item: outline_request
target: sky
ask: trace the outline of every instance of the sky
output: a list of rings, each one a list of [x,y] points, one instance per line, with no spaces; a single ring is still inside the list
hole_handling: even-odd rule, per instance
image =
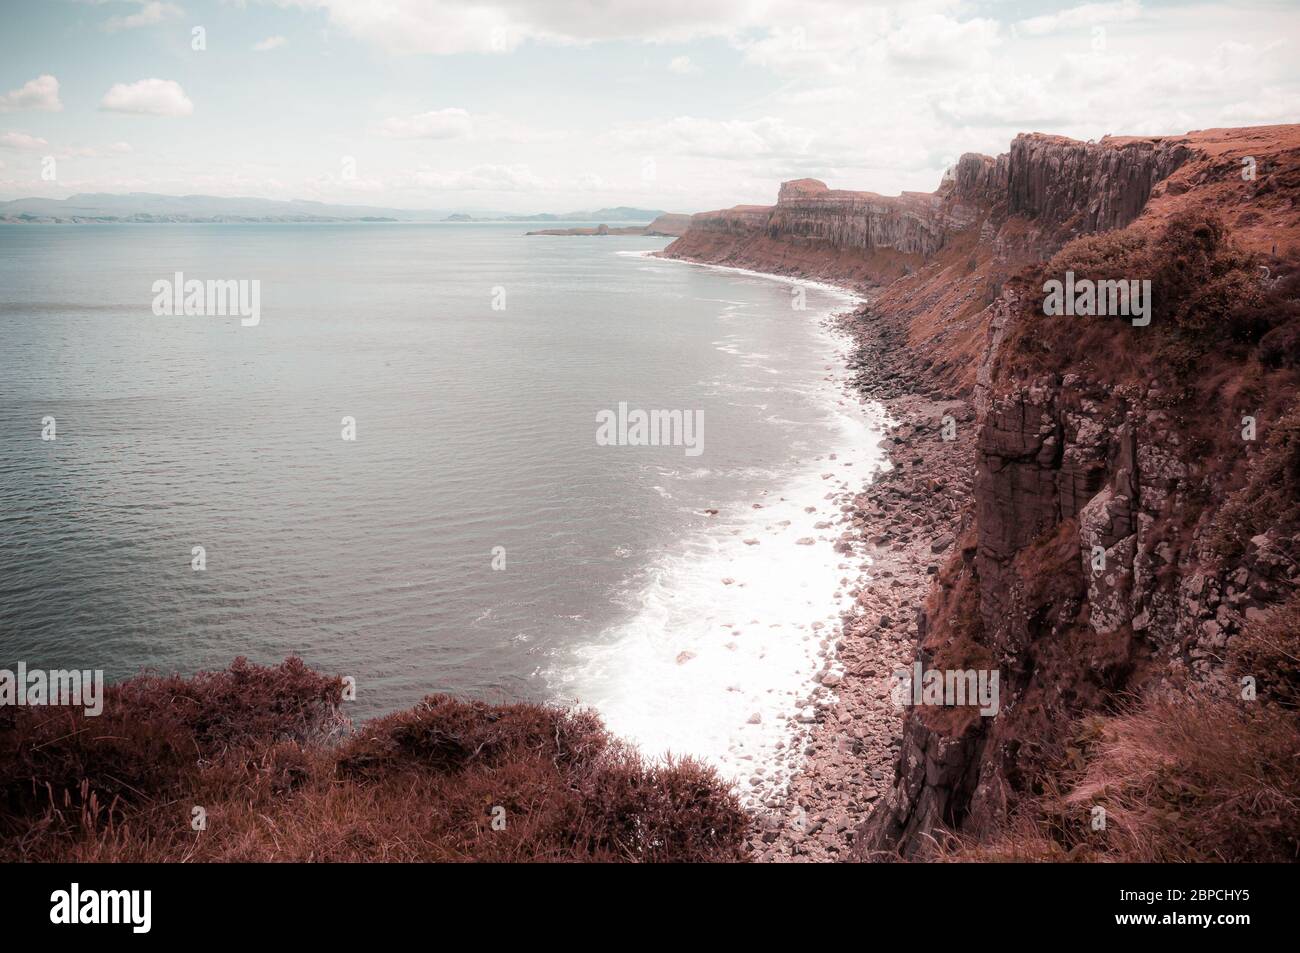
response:
[[[628,205],[688,212],[773,201],[781,180],[810,176],[837,187],[882,193],[935,189],[944,170],[964,152],[998,154],[1018,132],[1039,131],[1087,139],[1109,134],[1177,134],[1193,129],[1300,121],[1300,2],[1103,2],[1085,3],[828,0],[573,0],[0,0],[0,199],[131,191],[316,200],[411,209],[485,209],[523,213]]]

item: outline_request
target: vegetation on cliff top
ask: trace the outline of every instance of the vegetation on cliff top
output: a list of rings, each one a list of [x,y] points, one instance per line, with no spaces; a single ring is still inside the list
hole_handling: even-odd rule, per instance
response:
[[[293,658],[276,667],[255,666],[239,659],[228,669],[184,678],[143,675],[107,689],[103,715],[89,718],[78,708],[0,708],[0,859],[11,861],[726,861],[745,859],[746,813],[711,768],[689,760],[650,762],[608,735],[596,715],[528,704],[494,706],[431,695],[413,708],[363,725],[354,732],[341,712],[343,682],[317,674]]]
[[[1180,499],[1148,533],[1148,540],[1170,540],[1172,555],[1188,546],[1192,526],[1206,529],[1200,564],[1210,573],[1238,566],[1252,537],[1267,530],[1288,538],[1300,527],[1300,261],[1264,260],[1237,247],[1216,215],[1191,209],[1171,216],[1154,230],[1129,229],[1080,238],[1016,281],[1023,309],[1014,319],[999,383],[1004,387],[1054,378],[1066,390],[1068,373],[1126,395],[1135,407],[1159,408],[1162,425],[1175,433],[1189,463]],[[1017,751],[1011,816],[996,836],[939,833],[936,856],[949,860],[1230,861],[1295,861],[1300,858],[1300,661],[1300,599],[1294,597],[1255,617],[1228,641],[1223,684],[1163,686],[1145,681],[1142,655],[1099,697],[1085,697],[1069,679],[1079,666],[1052,654],[1052,642],[1036,647],[1034,676],[1071,702],[1055,712],[1056,730],[1042,724],[1016,734],[1032,740]],[[1151,280],[1151,326],[1134,328],[1125,317],[1048,317],[1042,313],[1042,284],[1069,271],[1079,280]],[[1026,587],[1063,582],[1066,574],[1035,556],[1035,575],[1018,581]],[[1268,423],[1263,439],[1242,453],[1243,412]],[[1232,688],[1246,674],[1257,680],[1258,698],[1241,698]],[[1073,546],[1069,573],[1077,572],[1076,526],[1065,520],[1059,525]],[[1085,656],[1095,665],[1097,637],[1092,636]],[[1062,595],[1030,604],[1069,605]],[[945,626],[937,626],[931,640],[952,637]]]

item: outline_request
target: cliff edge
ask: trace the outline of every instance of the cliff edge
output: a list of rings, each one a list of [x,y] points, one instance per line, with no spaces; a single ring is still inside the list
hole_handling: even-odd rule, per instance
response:
[[[952,418],[972,439],[954,440],[971,486],[922,606],[909,606],[908,626],[922,670],[997,672],[1000,692],[996,714],[982,714],[970,705],[908,706],[890,789],[854,837],[855,856],[1173,859],[1294,859],[1300,848],[1300,778],[1284,751],[1300,749],[1294,694],[1300,565],[1300,124],[1082,142],[1039,134],[1020,135],[1000,157],[965,154],[932,193],[879,194],[834,190],[811,178],[783,184],[776,204],[701,213],[663,255],[854,284],[870,302],[854,320],[861,339],[905,351],[917,378],[907,385],[937,400],[964,402]],[[1045,302],[1048,282],[1078,279],[1147,291],[1143,313],[1061,313]],[[940,420],[908,424],[909,441],[946,440]],[[890,620],[859,616],[845,621],[846,636],[868,634]],[[890,679],[871,673],[873,691],[890,691]],[[1275,778],[1257,791],[1243,779]]]

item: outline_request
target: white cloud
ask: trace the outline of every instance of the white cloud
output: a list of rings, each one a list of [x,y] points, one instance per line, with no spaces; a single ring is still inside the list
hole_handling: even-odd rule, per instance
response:
[[[44,74],[28,81],[21,87],[0,96],[0,112],[9,112],[21,110],[62,111],[62,106],[59,97],[59,82],[53,75]]]
[[[661,152],[715,158],[753,159],[766,156],[807,154],[813,140],[812,133],[786,124],[782,119],[769,117],[753,120],[711,120],[688,117],[678,117],[672,120],[622,124],[609,133],[609,139],[617,145],[651,154]]]
[[[59,158],[97,158],[129,154],[133,152],[132,146],[125,142],[116,142],[104,147],[75,147],[59,150],[54,154]]]
[[[503,165],[485,164],[464,171],[442,172],[424,169],[397,180],[395,184],[399,187],[438,191],[477,191],[500,192],[535,191],[546,187],[547,183],[524,164]]]
[[[886,47],[891,57],[896,61],[929,65],[971,66],[999,43],[999,28],[996,22],[985,19],[955,20],[939,13],[908,19],[888,35]]]
[[[106,110],[127,113],[177,117],[190,116],[194,110],[193,104],[176,81],[151,78],[129,84],[119,83],[111,87],[102,99],[101,108]]]
[[[20,132],[11,131],[0,134],[0,148],[22,151],[36,151],[48,147],[49,143],[45,139]]]
[[[379,126],[379,132],[386,137],[398,139],[457,139],[469,137],[473,131],[473,122],[469,112],[460,108],[447,108],[409,116],[386,118]]]
[[[274,0],[284,5],[326,10],[331,23],[391,53],[407,54],[418,53],[509,52],[524,42],[580,43],[619,38],[636,38],[657,41],[682,40],[700,36],[722,36],[757,25],[773,4],[764,0],[663,0],[657,3],[625,3],[604,7],[594,16],[591,3],[580,0],[540,3],[535,0]]]
[[[699,68],[693,64],[689,56],[681,55],[675,57],[669,62],[668,67],[669,71],[683,75],[698,72]]]
[[[1051,95],[1037,76],[1009,72],[976,75],[939,93],[932,102],[936,112],[940,117],[958,125],[1005,125],[1038,128],[1046,124],[1058,123],[1078,116],[1080,101],[1071,102],[1058,95]]]
[[[258,52],[267,52],[283,46],[287,42],[285,37],[277,35],[269,37],[258,42],[253,45],[252,50]]]
[[[104,29],[110,32],[154,25],[180,16],[183,12],[179,6],[157,0],[140,0],[138,12],[129,15],[112,17],[104,23]]]
[[[1109,23],[1136,19],[1142,15],[1141,4],[1135,0],[1120,0],[1116,2],[1083,4],[1056,13],[1037,16],[1020,21],[1016,26],[1020,30],[1031,35],[1039,35]]]

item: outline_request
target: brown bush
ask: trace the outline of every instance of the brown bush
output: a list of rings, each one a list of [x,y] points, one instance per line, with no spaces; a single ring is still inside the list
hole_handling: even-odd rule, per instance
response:
[[[37,813],[54,812],[47,820],[67,822],[92,800],[112,817],[129,806],[169,796],[197,763],[218,759],[232,748],[288,740],[304,741],[337,724],[342,681],[318,675],[294,657],[275,667],[255,666],[240,658],[226,671],[200,673],[191,679],[146,674],[105,690],[103,714],[91,718],[80,709],[18,708],[0,727],[0,824]]]
[[[1300,596],[1293,596],[1289,601],[1271,610],[1263,619],[1250,623],[1229,642],[1228,671],[1236,677],[1248,676],[1254,678],[1259,700],[1267,704],[1275,704],[1294,711],[1300,709]]]
[[[1300,315],[1294,263],[1274,262],[1272,268],[1283,277],[1265,279],[1261,260],[1237,248],[1227,237],[1223,224],[1211,211],[1192,210],[1173,215],[1154,236],[1129,229],[1086,236],[1065,245],[1049,262],[1022,277],[1021,287],[1030,306],[1013,335],[1018,353],[1039,358],[1033,365],[1063,372],[1087,361],[1111,370],[1116,378],[1158,368],[1161,375],[1173,372],[1180,381],[1204,372],[1205,355],[1230,344],[1238,348],[1237,359],[1245,358],[1270,333],[1268,354],[1275,365],[1289,359],[1293,336],[1282,328],[1294,328]],[[1151,280],[1151,327],[1134,329],[1122,318],[1102,316],[1047,317],[1043,312],[1043,282],[1072,271],[1077,280]]]
[[[1277,526],[1286,530],[1300,523],[1300,402],[1288,409],[1267,432],[1263,450],[1251,462],[1245,484],[1231,495],[1215,517],[1211,542],[1214,549],[1224,558],[1234,558],[1242,553],[1249,539],[1270,527]]]
[[[414,708],[371,722],[342,750],[338,766],[344,776],[371,777],[407,768],[445,773],[461,770],[469,766],[490,768],[505,761],[517,760],[547,750],[558,766],[593,762],[610,743],[597,716],[589,712],[565,713],[534,705],[491,706],[483,703],[463,703],[447,696],[429,696]]]
[[[1300,858],[1300,726],[1292,711],[1256,703],[1203,700],[1154,701],[1126,713],[1096,720],[1099,734],[1081,768],[1074,771],[1073,789],[1063,795],[1052,790],[1027,802],[1001,835],[982,843],[954,836],[940,839],[939,856],[945,860],[1080,860],[1134,862],[1293,862]],[[1092,808],[1105,808],[1105,830],[1092,831]]]
[[[184,679],[142,675],[107,692],[103,716],[25,709],[0,728],[0,859],[17,860],[128,861],[728,861],[745,859],[748,818],[732,791],[707,767],[688,760],[652,764],[608,736],[596,715],[535,705],[494,706],[433,696],[412,709],[367,724],[351,737],[341,738],[340,683],[312,672],[296,659],[271,669],[238,661],[231,669]],[[190,825],[193,806],[206,810],[207,829],[195,832]],[[493,828],[494,808],[504,809],[505,829]]]

